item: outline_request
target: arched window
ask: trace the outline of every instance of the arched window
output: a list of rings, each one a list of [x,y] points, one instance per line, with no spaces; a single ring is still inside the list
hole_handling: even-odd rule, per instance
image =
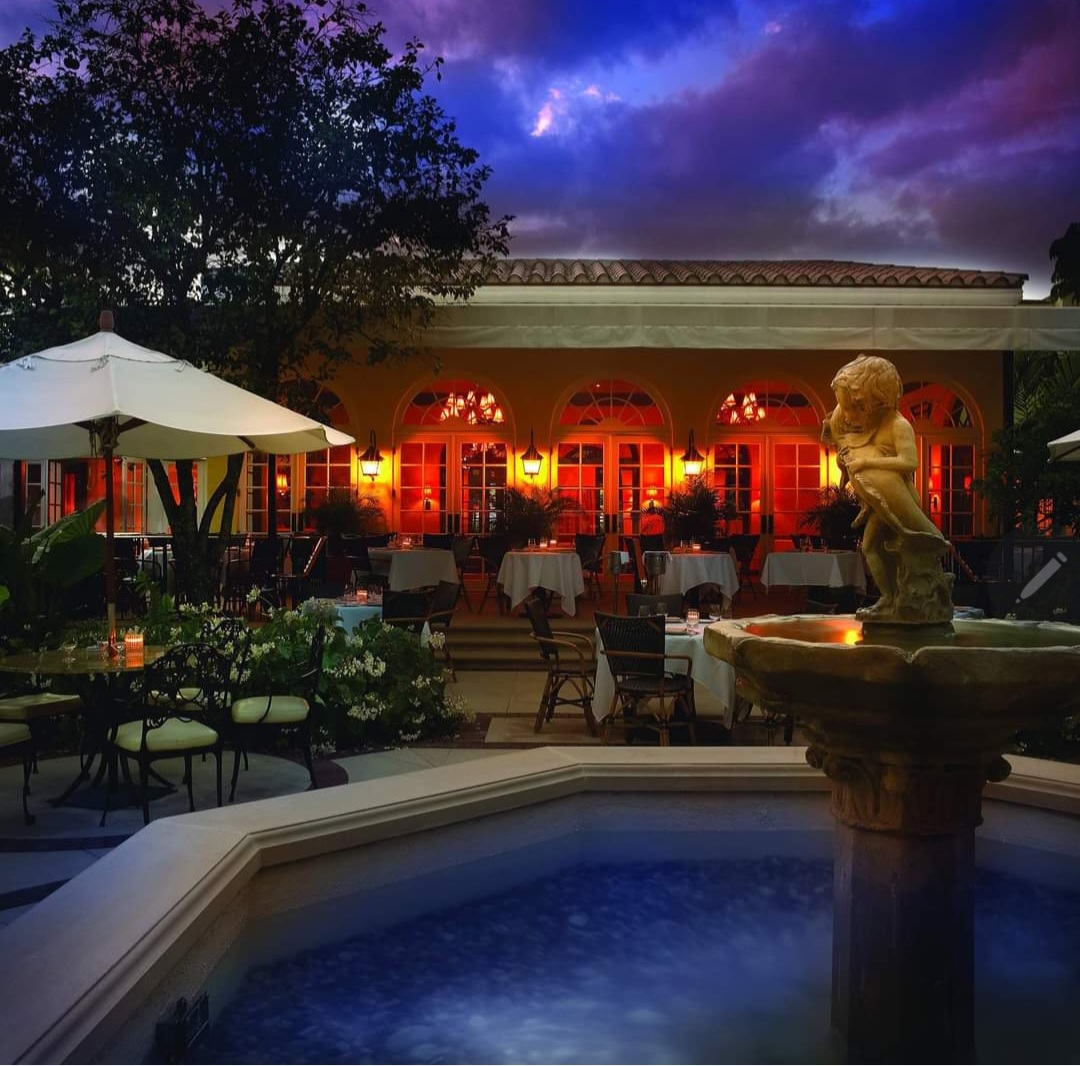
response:
[[[502,407],[492,392],[475,382],[464,380],[447,380],[430,384],[414,394],[405,410],[402,423],[407,426],[438,426],[457,420],[467,425],[478,426],[496,426],[504,423],[506,418]]]
[[[638,386],[620,379],[601,379],[587,385],[573,394],[562,412],[559,424],[566,426],[623,428],[632,429],[660,426],[664,423],[663,413],[650,394]]]
[[[973,428],[973,420],[967,405],[953,390],[936,382],[919,381],[905,383],[900,406],[901,412],[913,423],[926,423],[941,428]]]
[[[802,427],[820,427],[821,419],[813,404],[805,394],[780,381],[764,380],[750,383],[729,394],[718,407],[715,421],[718,426],[743,428]]]

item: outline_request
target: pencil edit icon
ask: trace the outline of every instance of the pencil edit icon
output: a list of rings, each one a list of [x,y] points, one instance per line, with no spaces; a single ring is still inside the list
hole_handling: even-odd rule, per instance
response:
[[[1062,565],[1068,562],[1067,557],[1061,552],[1057,552],[1054,557],[1045,564],[1027,583],[1020,592],[1016,602],[1019,603],[1035,594],[1061,569]]]

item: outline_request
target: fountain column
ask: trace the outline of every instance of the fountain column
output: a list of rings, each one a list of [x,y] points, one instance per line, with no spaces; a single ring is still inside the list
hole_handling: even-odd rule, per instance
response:
[[[1000,757],[983,764],[976,754],[970,763],[914,765],[905,760],[883,761],[880,752],[855,753],[848,742],[837,754],[826,735],[810,726],[815,739],[807,754],[808,763],[824,771],[832,783],[832,809],[837,822],[835,837],[832,1025],[850,1061],[971,1061],[974,1057],[974,975],[973,914],[974,830],[979,821],[982,786],[987,779],[1001,780],[1008,772],[1008,764]]]

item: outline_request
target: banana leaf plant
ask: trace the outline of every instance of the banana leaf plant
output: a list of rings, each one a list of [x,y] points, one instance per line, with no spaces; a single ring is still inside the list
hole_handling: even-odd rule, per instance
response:
[[[68,620],[65,616],[66,598],[69,591],[103,570],[105,561],[106,539],[96,531],[96,523],[104,511],[104,501],[99,501],[85,510],[68,515],[41,530],[34,531],[31,524],[38,500],[31,500],[21,521],[13,527],[0,526],[0,585],[8,595],[0,595],[0,603],[8,600],[0,617],[0,640],[9,647],[38,646],[50,635],[62,629]]]

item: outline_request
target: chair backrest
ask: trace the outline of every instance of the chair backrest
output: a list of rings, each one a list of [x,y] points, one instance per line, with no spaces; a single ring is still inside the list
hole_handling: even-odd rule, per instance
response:
[[[730,537],[723,536],[707,540],[703,542],[703,550],[713,552],[728,553],[730,550]]]
[[[795,550],[800,552],[802,549],[803,543],[806,538],[803,534],[792,533],[789,536]]]
[[[448,627],[452,622],[455,606],[458,600],[460,585],[456,582],[443,581],[439,582],[435,589],[431,602],[429,617],[430,622],[439,623]]]
[[[530,597],[525,600],[523,605],[530,622],[532,631],[535,637],[539,638],[538,643],[542,657],[548,659],[553,655],[553,649],[543,641],[554,639],[544,605],[535,597]]]
[[[422,547],[429,548],[451,550],[455,539],[455,535],[451,533],[443,534],[434,534],[424,533],[422,536]]]
[[[502,534],[493,534],[478,538],[478,547],[479,553],[484,562],[485,566],[489,571],[493,570],[497,572],[505,555],[510,548],[510,539],[508,535]]]
[[[382,618],[385,623],[407,629],[419,635],[430,614],[433,597],[433,591],[397,591],[389,590],[384,593]]]
[[[371,534],[363,535],[362,540],[367,548],[384,548],[388,546],[391,540],[392,534],[388,533],[382,534]]]
[[[628,536],[620,537],[621,549],[627,553],[630,559],[631,566],[637,588],[641,585],[645,579],[639,541],[636,537]]]
[[[231,665],[230,673],[234,679],[242,678],[250,653],[252,632],[246,621],[242,617],[222,616],[210,616],[203,619],[198,630],[197,642],[208,645],[227,656]]]
[[[607,536],[579,533],[574,534],[574,551],[579,557],[583,568],[602,567],[603,551]]]
[[[639,536],[639,541],[642,553],[647,552],[664,552],[666,548],[664,537],[662,534],[643,534]]]
[[[661,614],[671,616],[680,615],[682,607],[682,593],[651,595],[629,593],[626,597],[627,614],[631,616],[640,616],[642,607],[648,608],[648,614]]]
[[[143,694],[144,745],[147,732],[161,727],[169,717],[213,719],[223,714],[228,706],[232,687],[231,672],[232,661],[224,652],[206,643],[186,643],[173,648],[144,669]]]
[[[453,538],[451,549],[453,553],[456,566],[460,572],[471,555],[474,546],[475,538],[471,536],[463,535],[458,535]]]
[[[760,539],[758,534],[733,534],[730,538],[731,546],[740,562],[745,562],[749,563],[752,559]]]
[[[314,598],[319,599],[336,599],[344,595],[347,579],[314,578],[301,580],[299,596],[303,600]],[[347,577],[351,578],[351,567]]]
[[[623,676],[662,677],[664,672],[665,630],[663,619],[656,617],[635,617],[603,614],[597,611],[595,617],[603,649],[609,653],[608,660],[612,674],[617,679]],[[639,658],[633,653],[641,653],[659,658]]]
[[[263,581],[278,572],[282,545],[280,540],[267,537],[254,539],[248,565],[248,571],[250,578],[254,581]]]

